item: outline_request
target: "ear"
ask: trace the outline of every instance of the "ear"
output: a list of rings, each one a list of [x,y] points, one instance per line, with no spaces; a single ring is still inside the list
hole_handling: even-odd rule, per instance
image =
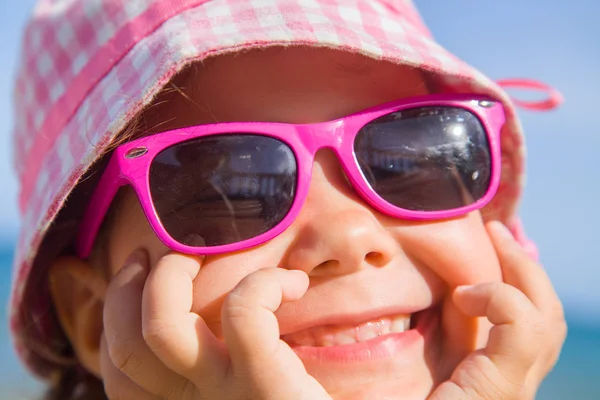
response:
[[[103,323],[103,307],[107,287],[107,283],[100,273],[93,268],[91,264],[74,257],[60,257],[51,265],[49,273],[50,292],[62,327],[68,338],[81,364],[90,372],[100,378],[100,359],[99,354]]]

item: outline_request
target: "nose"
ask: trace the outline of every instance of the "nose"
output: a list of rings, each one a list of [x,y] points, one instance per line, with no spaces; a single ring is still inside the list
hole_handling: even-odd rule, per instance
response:
[[[296,236],[285,255],[283,268],[304,270],[311,277],[349,274],[364,268],[382,267],[388,264],[399,250],[399,245],[381,222],[382,216],[365,203],[350,186],[336,156],[330,150],[321,150],[316,154],[310,186],[306,200],[298,217],[290,229]]]

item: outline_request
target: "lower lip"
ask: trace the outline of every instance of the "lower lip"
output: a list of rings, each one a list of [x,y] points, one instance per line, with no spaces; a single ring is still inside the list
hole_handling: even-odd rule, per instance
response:
[[[305,360],[318,360],[319,362],[354,363],[358,362],[375,361],[390,358],[403,353],[409,353],[414,349],[422,349],[426,340],[431,337],[437,325],[438,317],[438,308],[431,308],[423,311],[416,326],[408,331],[399,333],[393,333],[371,339],[367,341],[336,346],[325,347],[303,346],[292,346],[292,348],[299,357]]]

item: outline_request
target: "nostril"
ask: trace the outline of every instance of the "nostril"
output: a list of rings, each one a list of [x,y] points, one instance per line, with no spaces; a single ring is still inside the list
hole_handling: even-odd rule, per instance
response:
[[[384,266],[387,262],[386,257],[380,252],[379,252],[374,251],[367,253],[365,257],[365,261],[370,264],[376,266]]]
[[[321,263],[314,268],[316,270],[322,270],[336,267],[340,264],[339,261],[333,260],[328,260]]]

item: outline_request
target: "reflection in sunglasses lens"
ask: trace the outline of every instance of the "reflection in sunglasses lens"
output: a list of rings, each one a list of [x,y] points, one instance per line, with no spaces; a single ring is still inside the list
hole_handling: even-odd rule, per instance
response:
[[[362,173],[374,191],[386,201],[400,208],[417,211],[437,211],[450,210],[470,205],[483,197],[488,190],[491,174],[491,162],[489,146],[485,130],[478,118],[467,110],[456,107],[422,107],[392,113],[379,118],[364,126],[357,135],[354,145],[355,155]]]
[[[277,225],[287,214],[294,200],[297,178],[297,166],[293,151],[284,143],[271,137],[240,133],[202,137],[171,146],[156,156],[150,168],[150,190],[153,203],[160,221],[171,237],[181,243],[191,246],[216,246],[229,244],[256,237]]]

